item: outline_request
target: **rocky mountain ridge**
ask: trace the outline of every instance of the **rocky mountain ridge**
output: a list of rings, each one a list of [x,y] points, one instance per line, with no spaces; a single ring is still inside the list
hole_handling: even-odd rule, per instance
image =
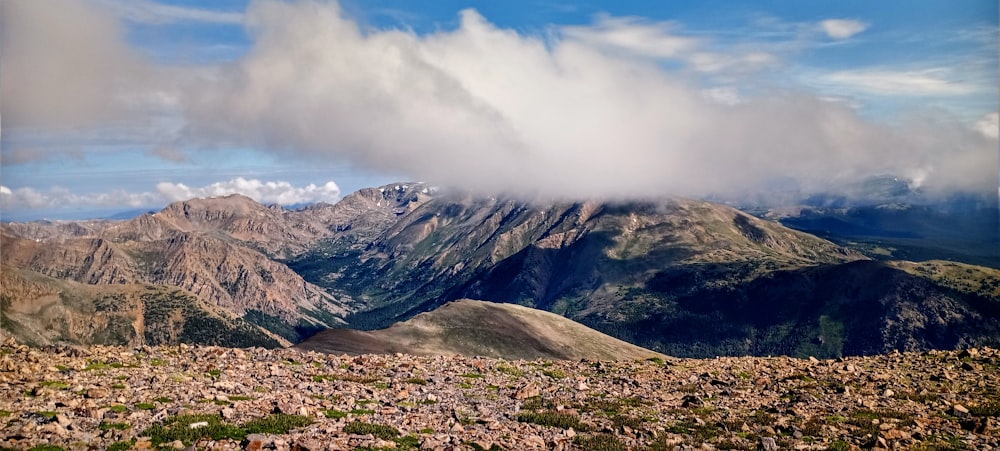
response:
[[[971,291],[896,263],[871,261],[858,252],[722,205],[681,199],[639,202],[530,203],[513,199],[478,197],[459,192],[441,192],[416,204],[393,220],[364,229],[356,228],[317,242],[313,250],[288,261],[290,267],[306,279],[340,296],[364,301],[368,308],[346,318],[352,326],[367,329],[383,328],[456,299],[469,298],[524,305],[558,313],[597,330],[659,352],[687,356],[788,354],[831,356],[882,353],[895,349],[914,350],[1000,344],[1000,318],[997,293]],[[965,265],[967,272],[987,284],[1000,283],[1000,271]]]
[[[501,196],[488,198],[413,182],[359,190],[333,205],[321,204],[291,211],[236,196],[182,202],[132,220],[0,225],[4,265],[45,277],[107,287],[121,285],[172,287],[199,299],[194,310],[220,309],[293,343],[327,327],[385,328],[463,297],[517,304],[553,312],[615,337],[663,353],[682,356],[745,355],[835,356],[1000,344],[1000,270],[957,264],[876,262],[850,249],[711,202],[669,198],[640,202],[528,202]]]

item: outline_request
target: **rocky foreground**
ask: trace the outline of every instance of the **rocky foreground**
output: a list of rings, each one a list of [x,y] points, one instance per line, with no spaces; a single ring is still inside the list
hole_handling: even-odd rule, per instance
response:
[[[1000,445],[1000,376],[1000,352],[995,349],[900,354],[827,360],[778,358],[657,359],[621,362],[571,361],[509,361],[481,358],[392,355],[339,356],[285,349],[277,350],[179,346],[142,348],[96,347],[85,350],[39,350],[7,342],[0,351],[0,449],[68,449],[337,449],[767,449],[997,449]]]

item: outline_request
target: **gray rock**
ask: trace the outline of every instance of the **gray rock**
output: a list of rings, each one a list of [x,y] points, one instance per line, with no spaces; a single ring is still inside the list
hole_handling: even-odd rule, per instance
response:
[[[757,451],[776,451],[779,449],[777,444],[774,438],[770,437],[761,437],[757,447]]]

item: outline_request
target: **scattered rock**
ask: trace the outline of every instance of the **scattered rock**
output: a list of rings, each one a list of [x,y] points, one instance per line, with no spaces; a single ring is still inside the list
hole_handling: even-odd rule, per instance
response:
[[[996,449],[997,418],[973,415],[974,410],[1000,391],[1000,376],[993,362],[1000,361],[999,351],[982,347],[959,364],[958,352],[851,357],[832,362],[782,358],[671,359],[671,366],[647,361],[604,362],[582,361],[492,361],[480,358],[395,355],[332,356],[289,349],[230,350],[211,347],[149,347],[139,352],[122,348],[93,346],[87,356],[0,345],[0,385],[6,393],[31,393],[35,396],[0,397],[0,411],[9,412],[0,423],[0,448],[25,449],[48,443],[70,449],[84,442],[97,450],[135,438],[134,449],[152,449],[151,439],[137,435],[176,415],[213,414],[235,426],[277,412],[308,417],[313,424],[281,434],[251,434],[241,441],[201,439],[192,449],[309,450],[372,448],[393,449],[397,442],[373,435],[344,433],[347,423],[381,424],[417,438],[420,449],[455,450],[478,448],[571,450],[595,436],[612,435],[630,449],[661,447],[668,449],[823,449],[835,440],[844,440],[852,450],[860,446],[906,449],[932,444],[940,437],[961,437],[969,449]],[[22,371],[22,366],[3,362],[43,363],[51,367],[82,368],[94,362],[121,363],[98,371]],[[536,424],[571,419],[584,426],[561,427]],[[963,363],[978,364],[979,371],[959,371]],[[712,431],[707,439],[693,438],[698,431]],[[221,379],[208,371],[223,368]],[[203,430],[208,421],[188,426]],[[166,449],[184,449],[173,442]]]

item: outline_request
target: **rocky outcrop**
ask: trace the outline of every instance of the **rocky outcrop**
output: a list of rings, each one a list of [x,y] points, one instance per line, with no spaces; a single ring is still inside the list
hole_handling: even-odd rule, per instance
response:
[[[340,356],[294,350],[234,349],[188,346],[38,350],[8,343],[0,348],[0,383],[11,396],[1,397],[0,448],[27,449],[37,445],[126,449],[169,448],[314,450],[373,449],[772,449],[994,449],[1000,445],[1000,352],[990,348],[947,352],[901,353],[834,360],[742,357],[699,360],[668,358],[614,361],[505,360],[462,357],[416,357],[404,354]]]

